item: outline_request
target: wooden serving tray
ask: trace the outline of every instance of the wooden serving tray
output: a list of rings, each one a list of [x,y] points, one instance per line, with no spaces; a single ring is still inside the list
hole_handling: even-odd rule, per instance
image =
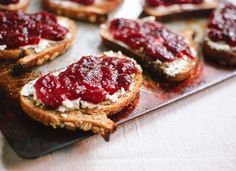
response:
[[[0,66],[0,129],[16,153],[22,157],[27,158],[34,158],[42,156],[66,146],[82,140],[94,134],[93,133],[81,131],[70,131],[62,129],[55,129],[43,125],[27,117],[21,109],[16,98],[16,92],[11,92],[11,88],[10,86],[14,81],[14,86],[20,88],[24,79],[16,77],[14,78],[8,76],[6,70],[7,66]],[[169,85],[152,80],[149,76],[144,76],[145,80],[139,95],[135,101],[127,108],[118,114],[112,116],[112,119],[119,124],[121,124],[125,122],[168,104],[176,101],[194,93],[202,90],[213,85],[236,75],[236,69],[219,66],[204,60],[202,56],[202,60],[192,77],[181,83],[176,85]],[[78,35],[76,43],[67,53],[51,62],[44,65],[36,70],[45,73],[61,68],[79,59],[80,55],[97,54],[104,50],[104,47],[100,45],[100,40],[98,32],[98,26],[82,23],[78,23]],[[196,41],[201,44],[206,20],[200,20],[192,20],[167,24],[172,29],[184,29],[189,28],[198,31],[198,36],[196,37]],[[125,9],[130,10],[126,7],[131,3],[132,7],[136,6],[138,11],[134,12],[138,16],[140,12],[140,5],[137,1],[137,4],[131,1],[125,1],[124,5],[114,16],[124,16],[129,13],[125,12]],[[32,1],[30,11],[37,11],[40,9],[38,1]],[[32,76],[32,72],[25,75],[26,80]]]

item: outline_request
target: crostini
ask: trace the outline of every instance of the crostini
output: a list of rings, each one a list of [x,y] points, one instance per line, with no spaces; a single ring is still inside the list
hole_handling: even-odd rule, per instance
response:
[[[204,52],[205,56],[214,61],[221,64],[235,66],[236,64],[236,5],[226,2],[221,4],[220,4],[219,8],[212,14],[209,20],[206,36],[203,47]]]
[[[164,27],[161,23],[157,22],[154,17],[150,17],[137,20],[133,20],[120,18],[110,21],[105,24],[101,25],[100,30],[100,34],[102,38],[104,44],[108,47],[114,50],[120,50],[124,53],[130,56],[134,56],[137,61],[145,68],[150,71],[152,75],[159,79],[160,78],[166,81],[175,82],[180,82],[184,80],[189,77],[196,67],[199,60],[197,56],[197,52],[196,47],[192,40],[192,32],[187,31],[183,33],[183,36],[180,36]]]
[[[46,125],[50,125],[55,128],[60,127],[74,130],[77,129],[81,129],[85,131],[91,130],[95,133],[101,134],[108,141],[109,135],[116,129],[116,124],[106,116],[118,113],[130,104],[132,103],[139,91],[142,81],[142,69],[135,61],[119,53],[109,52],[103,52],[105,53],[97,56],[84,56],[77,62],[72,64],[66,68],[56,72],[50,73],[42,77],[30,82],[24,86],[20,92],[20,100],[22,108],[28,116]]]
[[[153,16],[155,16],[157,20],[167,20],[174,19],[185,18],[189,16],[193,17],[194,16],[200,16],[208,14],[210,12],[217,7],[218,1],[219,0],[174,0],[170,1],[168,0],[144,0],[144,7],[143,11],[144,15]]]
[[[75,37],[76,31],[76,27],[75,23],[71,20],[64,17],[57,17],[49,13],[45,12],[41,12],[33,14],[27,14],[20,12],[16,12],[18,13],[0,11],[0,60],[16,60],[16,68],[20,69],[24,69],[35,66],[43,64],[46,60],[51,60],[63,53],[70,47]]]
[[[11,11],[15,11],[13,12],[20,11],[26,11],[29,5],[30,1],[31,0],[0,0],[0,10]]]
[[[67,16],[81,21],[85,21],[93,23],[102,23],[107,20],[109,13],[113,12],[116,9],[123,3],[123,0],[42,0],[42,4],[44,8],[57,14]]]

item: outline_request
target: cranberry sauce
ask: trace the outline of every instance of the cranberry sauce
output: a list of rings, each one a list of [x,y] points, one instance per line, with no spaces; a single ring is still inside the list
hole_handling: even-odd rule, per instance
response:
[[[149,6],[153,7],[164,6],[168,6],[177,4],[181,5],[182,4],[199,4],[203,3],[204,0],[146,0],[146,4]]]
[[[11,4],[15,4],[19,2],[19,0],[0,0],[0,4],[8,5]]]
[[[208,34],[209,38],[213,41],[223,41],[231,46],[236,46],[236,6],[230,3],[226,3],[220,5],[219,9],[218,9],[214,12],[210,18],[210,20],[208,26]]]
[[[36,90],[36,94],[38,98],[46,106],[51,109],[57,109],[62,103],[62,101],[66,99],[73,100],[80,98],[85,101],[97,104],[104,101],[106,99],[106,95],[111,95],[123,88],[127,91],[129,87],[133,80],[131,75],[137,72],[136,63],[132,60],[114,57],[109,57],[83,56],[79,61],[75,63],[70,65],[66,70],[60,73],[56,76],[52,74],[46,75],[37,80],[36,84],[34,86]]]
[[[22,47],[20,46],[33,45],[38,44],[41,38],[57,41],[63,40],[68,32],[68,29],[64,27],[59,25],[55,16],[49,13],[45,12],[41,12],[33,14],[27,14],[20,12],[16,13],[10,12],[6,12],[0,11],[0,45],[6,45],[8,49],[17,48]]]
[[[78,3],[82,5],[91,5],[96,1],[94,0],[69,0],[77,3]]]
[[[153,60],[170,61],[180,58],[185,55],[192,57],[190,49],[188,45],[183,38],[172,32],[164,27],[161,23],[154,21],[148,21],[138,22],[134,20],[125,19],[119,18],[121,19],[116,19],[111,22],[109,30],[115,40],[121,41],[133,49],[139,50],[140,52],[145,54],[148,57]]]

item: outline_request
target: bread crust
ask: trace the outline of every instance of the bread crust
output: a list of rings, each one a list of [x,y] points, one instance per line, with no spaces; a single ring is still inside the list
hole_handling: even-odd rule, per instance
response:
[[[132,49],[127,47],[123,44],[118,43],[116,40],[114,40],[107,29],[107,25],[103,24],[100,28],[100,34],[102,38],[103,44],[112,50],[121,51],[128,56],[132,56],[133,57],[145,68],[150,71],[152,75],[156,78],[171,82],[180,82],[184,80],[190,76],[196,67],[199,60],[197,57],[193,59],[187,59],[188,64],[187,65],[182,71],[177,73],[173,75],[167,73],[165,66],[167,66],[173,62],[163,62],[160,64],[153,62],[143,55]],[[187,31],[186,30],[183,34],[184,37],[187,38],[190,45],[197,53],[197,48],[195,44],[192,39],[193,35],[193,32]]]
[[[0,60],[15,60],[24,56],[24,49],[12,49],[8,50],[0,50]]]
[[[19,3],[7,5],[0,4],[0,10],[13,11],[26,11],[29,5],[30,1],[31,0],[20,0]]]
[[[104,104],[99,104],[96,108],[92,109],[82,109],[69,112],[61,112],[57,111],[49,110],[44,107],[40,106],[36,106],[32,97],[27,97],[20,95],[20,100],[21,106],[24,112],[30,117],[46,125],[50,125],[55,128],[64,128],[72,130],[81,129],[85,131],[91,130],[95,133],[97,133],[103,136],[105,140],[109,140],[109,135],[114,132],[116,128],[116,124],[111,120],[107,116],[118,113],[133,102],[139,92],[140,87],[142,82],[142,73],[140,70],[135,76],[134,81],[134,85],[131,91],[128,92],[120,97],[117,102],[106,103]]]
[[[103,113],[98,114],[100,115],[89,115],[80,111],[78,111],[64,115],[58,112],[42,109],[44,108],[36,107],[31,99],[21,96],[20,97],[21,107],[26,114],[33,119],[45,125],[49,126],[49,125],[53,127],[54,128],[65,128],[71,130],[81,129],[85,131],[91,130],[95,133],[97,133],[101,135],[107,140],[109,139],[109,135],[114,132],[116,128],[116,124],[114,122],[107,118],[107,116]]]
[[[38,53],[37,53],[30,49],[23,49],[23,48],[7,50],[0,50],[0,59],[3,60],[16,60],[16,64],[14,68],[15,71],[18,72],[34,66],[38,66],[43,64],[44,63],[49,60],[52,60],[69,49],[73,42],[76,36],[76,24],[71,20],[67,18],[63,17],[58,17],[58,20],[64,20],[68,25],[69,32],[70,36],[67,36],[64,40],[56,42],[56,43],[42,51]]]
[[[142,16],[155,16],[156,20],[163,21],[167,21],[171,20],[180,19],[188,17],[199,16],[205,16],[209,14],[210,14],[211,11],[216,8],[218,4],[218,0],[213,0],[210,2],[204,2],[203,4],[190,6],[186,5],[179,5],[179,8],[173,10],[168,7],[166,7],[166,10],[158,10],[154,7],[144,6]]]
[[[86,6],[66,6],[61,3],[55,3],[54,1],[50,0],[42,0],[42,4],[44,8],[57,14],[67,16],[77,20],[89,22],[94,23],[102,23],[106,21],[108,17],[109,12],[110,13],[119,7],[119,5],[123,3],[124,0],[106,0],[97,4]]]
[[[217,49],[217,48],[212,46],[211,43],[212,41],[208,38],[207,37],[204,41],[203,46],[203,50],[206,57],[218,63],[223,65],[236,66],[236,50],[228,49]],[[213,42],[216,43],[218,42]]]
[[[9,98],[11,100],[12,100],[18,104],[19,104],[19,92],[22,87],[30,81],[35,79],[42,75],[38,72],[25,72],[20,75],[16,76],[15,77],[12,73],[12,68],[14,67],[14,63],[10,63],[6,62],[8,63],[1,63],[0,68],[0,87],[6,94]]]

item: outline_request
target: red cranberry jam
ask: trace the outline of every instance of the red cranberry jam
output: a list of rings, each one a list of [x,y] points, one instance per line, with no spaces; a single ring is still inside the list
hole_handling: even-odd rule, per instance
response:
[[[148,57],[153,60],[170,61],[180,58],[184,55],[189,56],[187,57],[192,57],[190,48],[184,39],[176,34],[165,28],[161,23],[154,21],[146,21],[138,22],[134,20],[119,18],[121,19],[116,19],[111,22],[109,30],[115,40],[118,40],[124,43],[133,49],[139,50],[140,52],[145,54]]]
[[[64,39],[66,34],[68,33],[68,29],[64,27],[59,25],[55,16],[49,13],[45,12],[41,12],[33,14],[27,14],[20,12],[16,13],[10,12],[6,12],[0,11],[0,45],[6,45],[8,49],[18,48],[22,46],[38,44],[41,38],[47,39],[55,41],[59,41]]]
[[[11,4],[15,4],[19,2],[19,0],[0,0],[0,4],[8,5]]]
[[[218,42],[219,41],[223,41],[227,43],[228,45],[232,46],[236,46],[236,6],[231,3],[226,3],[220,5],[219,9],[218,9],[214,12],[210,18],[210,20],[208,26],[208,35],[211,40],[214,41]]]
[[[69,0],[83,5],[92,5],[95,1],[96,0]]]
[[[136,64],[133,60],[115,57],[111,57],[105,56],[101,57],[91,56],[83,56],[79,61],[75,63],[70,65],[66,70],[60,73],[56,76],[52,74],[46,75],[37,80],[36,84],[34,85],[38,99],[46,106],[51,109],[57,109],[62,103],[65,99],[74,100],[80,98],[85,101],[97,104],[104,101],[107,95],[112,95],[123,87],[127,92],[133,80],[132,74],[135,74],[137,71]]]
[[[203,3],[204,0],[146,0],[146,4],[149,6],[153,7],[164,6],[168,6],[177,4],[181,5],[182,4],[199,4]]]

